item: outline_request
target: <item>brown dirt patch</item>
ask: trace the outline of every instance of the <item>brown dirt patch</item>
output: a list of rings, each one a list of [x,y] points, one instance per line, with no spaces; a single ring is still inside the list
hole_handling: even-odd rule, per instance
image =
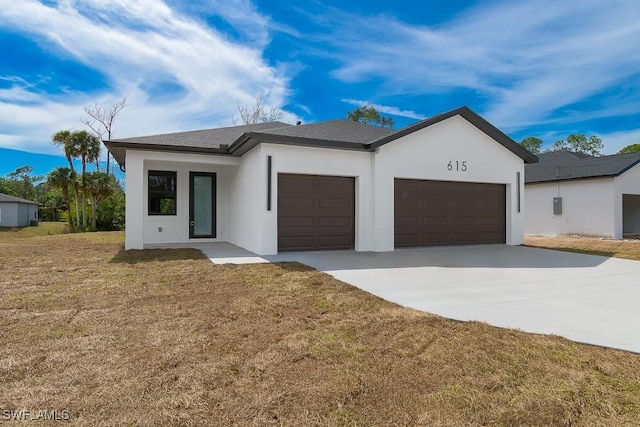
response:
[[[287,425],[369,426],[410,425],[447,426],[640,425],[640,355],[577,344],[565,339],[491,327],[478,322],[461,323],[391,304],[297,263],[215,266],[195,250],[122,251],[122,233],[95,233],[0,240],[0,418],[6,410],[69,410],[72,425]]]
[[[640,240],[633,239],[617,240],[595,237],[569,235],[550,238],[537,236],[527,236],[525,239],[525,245],[529,246],[553,249],[611,257],[640,260]]]

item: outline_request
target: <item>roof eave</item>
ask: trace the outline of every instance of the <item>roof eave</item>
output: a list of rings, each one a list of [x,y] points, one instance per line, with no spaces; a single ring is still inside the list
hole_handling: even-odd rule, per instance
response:
[[[119,165],[124,168],[126,163],[126,150],[131,149],[149,151],[174,152],[208,154],[225,155],[229,155],[229,148],[219,148],[197,147],[181,146],[161,144],[144,144],[128,142],[121,142],[116,140],[114,141],[105,141],[104,143],[107,148],[114,156]],[[113,149],[124,149],[124,153],[121,157],[119,152]]]
[[[318,148],[326,148],[347,150],[354,151],[369,151],[368,144],[360,143],[347,143],[340,141],[288,136],[271,134],[256,132],[250,132],[244,134],[229,146],[229,153],[234,156],[242,156],[260,143],[267,143]]]
[[[637,159],[637,160],[633,162],[624,168],[619,171],[619,172],[614,175],[617,176],[618,176],[624,173],[635,166],[640,163],[640,159]]]
[[[604,175],[596,175],[588,176],[570,177],[558,178],[542,180],[528,181],[527,182],[525,178],[525,185],[538,184],[548,184],[552,183],[572,181],[583,180],[590,180],[597,179],[614,178],[620,175],[618,174],[606,174]]]

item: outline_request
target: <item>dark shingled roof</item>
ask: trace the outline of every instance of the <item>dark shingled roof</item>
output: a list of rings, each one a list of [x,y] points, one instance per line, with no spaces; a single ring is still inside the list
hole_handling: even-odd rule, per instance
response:
[[[344,119],[336,120],[283,128],[266,130],[261,132],[273,135],[277,135],[297,137],[312,139],[366,144],[396,132],[391,129],[378,127]]]
[[[280,122],[270,122],[264,123],[200,130],[128,138],[114,140],[111,142],[128,143],[132,143],[144,145],[188,146],[206,148],[220,148],[221,145],[228,145],[230,144],[247,132],[263,132],[270,129],[287,128],[292,127],[292,125]]]
[[[530,184],[548,182],[605,177],[616,177],[640,162],[640,153],[619,154],[599,157],[595,157],[580,153],[575,153],[564,150],[539,154],[539,163],[525,166],[525,182]]]
[[[38,203],[36,202],[20,198],[2,193],[0,193],[0,202],[10,202],[28,204],[33,204],[38,205]]]
[[[432,125],[455,115],[459,115],[528,163],[536,162],[537,158],[491,124],[467,107],[462,107],[419,122],[398,131],[347,120],[336,120],[295,126],[279,122],[266,123],[166,134],[112,140],[105,143],[120,165],[125,163],[126,149],[140,149],[177,152],[192,152],[224,155],[241,156],[261,142],[280,144],[364,151],[372,151],[383,145],[410,133]]]

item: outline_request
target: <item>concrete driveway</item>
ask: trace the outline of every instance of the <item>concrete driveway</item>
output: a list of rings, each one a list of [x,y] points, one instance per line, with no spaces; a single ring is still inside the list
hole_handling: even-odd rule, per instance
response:
[[[350,251],[339,251],[292,253],[260,258],[242,258],[240,253],[235,255],[244,262],[261,261],[296,261],[306,264],[366,291],[401,305],[459,320],[477,320],[501,327],[515,328],[530,332],[559,335],[575,341],[616,348],[640,353],[640,262],[526,247],[489,245],[481,246],[407,249],[384,253],[361,253]],[[215,263],[215,256],[210,256]]]

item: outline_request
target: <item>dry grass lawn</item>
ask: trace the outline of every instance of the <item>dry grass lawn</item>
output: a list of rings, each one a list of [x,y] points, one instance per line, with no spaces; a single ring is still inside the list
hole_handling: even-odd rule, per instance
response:
[[[579,236],[572,235],[551,238],[538,236],[527,236],[525,240],[525,245],[529,246],[583,253],[636,260],[640,260],[640,240],[636,239],[617,240],[594,237]]]
[[[300,264],[214,265],[194,250],[122,251],[123,233],[105,233],[20,236],[24,230],[0,233],[0,418],[5,410],[68,410],[71,425],[222,425],[435,426],[640,426],[640,355],[577,344],[561,338],[495,328],[485,324],[457,322],[393,305]]]

